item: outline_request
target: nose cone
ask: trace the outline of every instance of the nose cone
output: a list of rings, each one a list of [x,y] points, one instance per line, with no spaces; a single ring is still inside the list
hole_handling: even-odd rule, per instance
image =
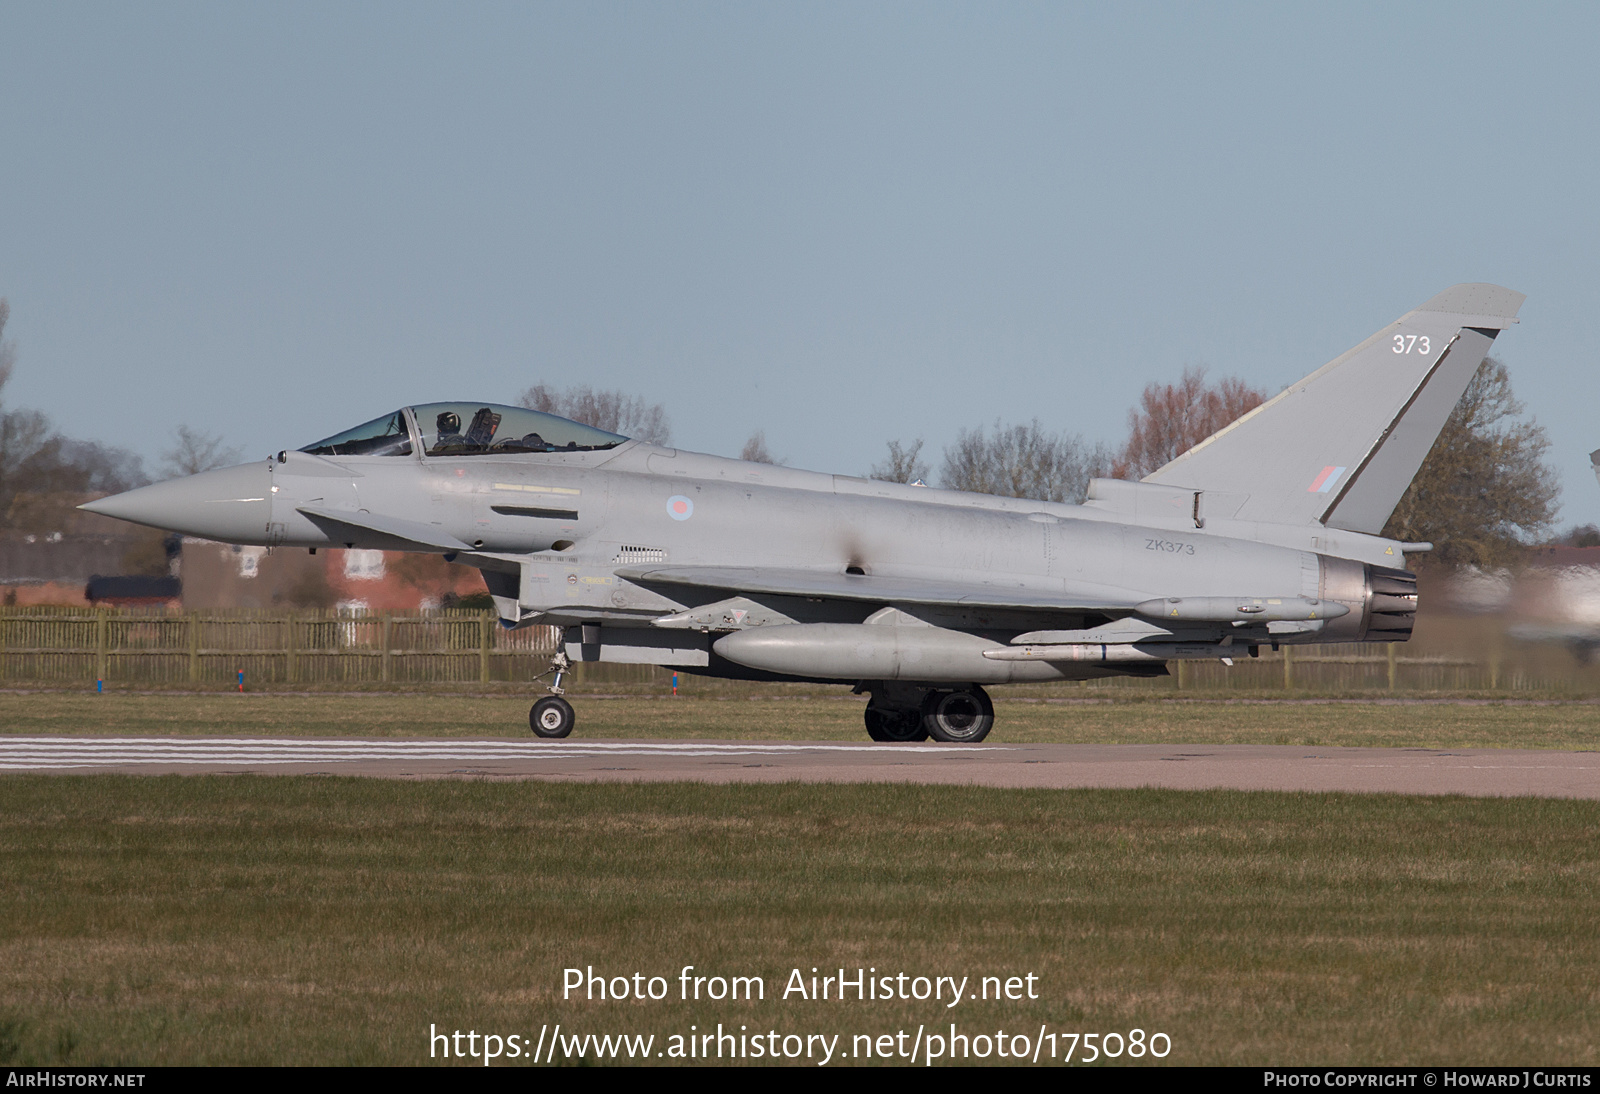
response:
[[[207,539],[264,545],[271,516],[271,474],[264,462],[229,467],[136,489],[85,504],[79,508],[98,514]]]

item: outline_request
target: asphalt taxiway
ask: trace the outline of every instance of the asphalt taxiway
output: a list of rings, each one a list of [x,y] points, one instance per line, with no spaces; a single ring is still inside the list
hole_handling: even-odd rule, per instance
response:
[[[1095,787],[1375,792],[1600,799],[1600,752],[1528,750],[1147,745],[1017,744],[999,742],[970,745],[802,742],[534,740],[85,737],[0,737],[0,772],[173,774],[347,775],[390,778],[484,778],[564,781],[889,782],[1054,788]]]

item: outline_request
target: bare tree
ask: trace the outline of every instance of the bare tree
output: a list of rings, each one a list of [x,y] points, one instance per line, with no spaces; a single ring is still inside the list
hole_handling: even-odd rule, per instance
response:
[[[751,462],[770,464],[780,464],[784,462],[773,457],[767,446],[764,430],[756,430],[747,440],[741,449],[740,459]]]
[[[142,458],[127,448],[64,437],[58,450],[59,466],[53,473],[57,476],[57,488],[66,491],[107,494],[121,492],[151,482],[144,470]]]
[[[1600,526],[1591,523],[1572,526],[1553,541],[1555,545],[1571,547],[1600,547]]]
[[[875,480],[903,483],[923,482],[929,474],[929,467],[918,457],[925,441],[918,437],[910,446],[905,446],[898,440],[888,442],[889,456],[886,462],[872,466],[869,477]]]
[[[116,493],[149,483],[139,456],[126,449],[68,438],[54,431],[46,417],[35,410],[14,410],[0,414],[0,528],[34,531],[49,525],[53,531],[72,523],[72,507],[86,498]]]
[[[1114,477],[1140,480],[1265,401],[1266,394],[1233,377],[1225,378],[1213,387],[1205,383],[1205,367],[1186,367],[1178,383],[1163,385],[1152,382],[1144,388],[1138,408],[1128,413],[1129,437],[1113,466]]]
[[[659,445],[670,445],[670,426],[664,407],[659,403],[651,404],[617,390],[597,391],[584,384],[559,391],[541,382],[525,390],[519,400],[523,407],[561,416],[604,430]]]
[[[16,352],[14,342],[4,341],[3,336],[5,327],[9,318],[9,304],[7,298],[0,298],[0,389],[4,386],[9,379],[16,360]]]
[[[1393,539],[1434,542],[1433,560],[1448,565],[1496,566],[1515,556],[1525,541],[1546,531],[1553,519],[1559,490],[1554,473],[1542,460],[1550,444],[1544,429],[1532,420],[1521,420],[1525,407],[1514,397],[1505,365],[1491,356],[1478,369],[1382,533]]]
[[[19,495],[81,494],[118,492],[148,483],[140,457],[128,450],[91,441],[76,441],[57,432],[47,416],[36,410],[21,408],[0,411],[0,516],[10,525],[13,505]],[[15,344],[2,340],[9,315],[9,303],[0,298],[0,389],[10,378],[16,362]]]
[[[242,449],[224,446],[223,437],[191,429],[186,425],[180,425],[173,431],[174,444],[162,453],[161,475],[166,478],[174,478],[239,463],[242,458]]]
[[[52,429],[48,418],[40,412],[31,410],[7,410],[0,414],[0,512],[4,511],[18,492],[26,489],[27,470],[51,459],[62,440]]]
[[[1002,427],[997,420],[992,437],[981,428],[961,431],[955,444],[945,449],[941,483],[945,488],[1050,501],[1082,502],[1090,479],[1105,474],[1111,465],[1110,453],[1103,444],[1088,445],[1081,436],[1046,432],[1036,418],[1031,424]]]

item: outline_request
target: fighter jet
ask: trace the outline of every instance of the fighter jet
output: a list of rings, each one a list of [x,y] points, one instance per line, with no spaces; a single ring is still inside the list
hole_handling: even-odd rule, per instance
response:
[[[1600,648],[1600,625],[1579,623],[1553,624],[1526,623],[1513,626],[1508,629],[1510,636],[1520,641],[1540,643],[1561,643],[1567,647],[1580,664],[1590,664]],[[1590,453],[1591,467],[1600,482],[1600,448]]]
[[[560,684],[572,661],[649,663],[716,677],[839,683],[869,696],[864,722],[874,741],[979,742],[994,723],[986,685],[1164,674],[1175,659],[1225,661],[1292,643],[1406,641],[1417,609],[1416,581],[1403,556],[1432,546],[1384,539],[1380,531],[1498,333],[1514,322],[1524,294],[1488,284],[1464,284],[1444,291],[1139,482],[1094,479],[1082,506],[990,496],[785,468],[660,447],[529,409],[476,401],[410,405],[325,439],[259,461],[128,491],[83,506],[96,513],[213,540],[278,548],[361,548],[434,553],[480,570],[505,628],[552,623],[566,629],[529,723],[539,737],[566,737],[576,720]]]

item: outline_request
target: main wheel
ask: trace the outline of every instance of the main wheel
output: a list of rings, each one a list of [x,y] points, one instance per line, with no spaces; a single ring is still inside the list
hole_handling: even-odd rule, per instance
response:
[[[869,736],[873,741],[888,742],[902,742],[926,740],[928,736],[919,710],[869,706],[865,710],[865,721]]]
[[[571,705],[564,698],[552,695],[541,698],[531,707],[529,719],[531,728],[534,734],[543,738],[566,738],[571,732],[575,723],[575,713]]]
[[[985,738],[993,723],[993,706],[988,696],[981,688],[973,686],[969,691],[931,691],[922,705],[922,724],[929,736],[938,741],[950,743],[975,743]]]

